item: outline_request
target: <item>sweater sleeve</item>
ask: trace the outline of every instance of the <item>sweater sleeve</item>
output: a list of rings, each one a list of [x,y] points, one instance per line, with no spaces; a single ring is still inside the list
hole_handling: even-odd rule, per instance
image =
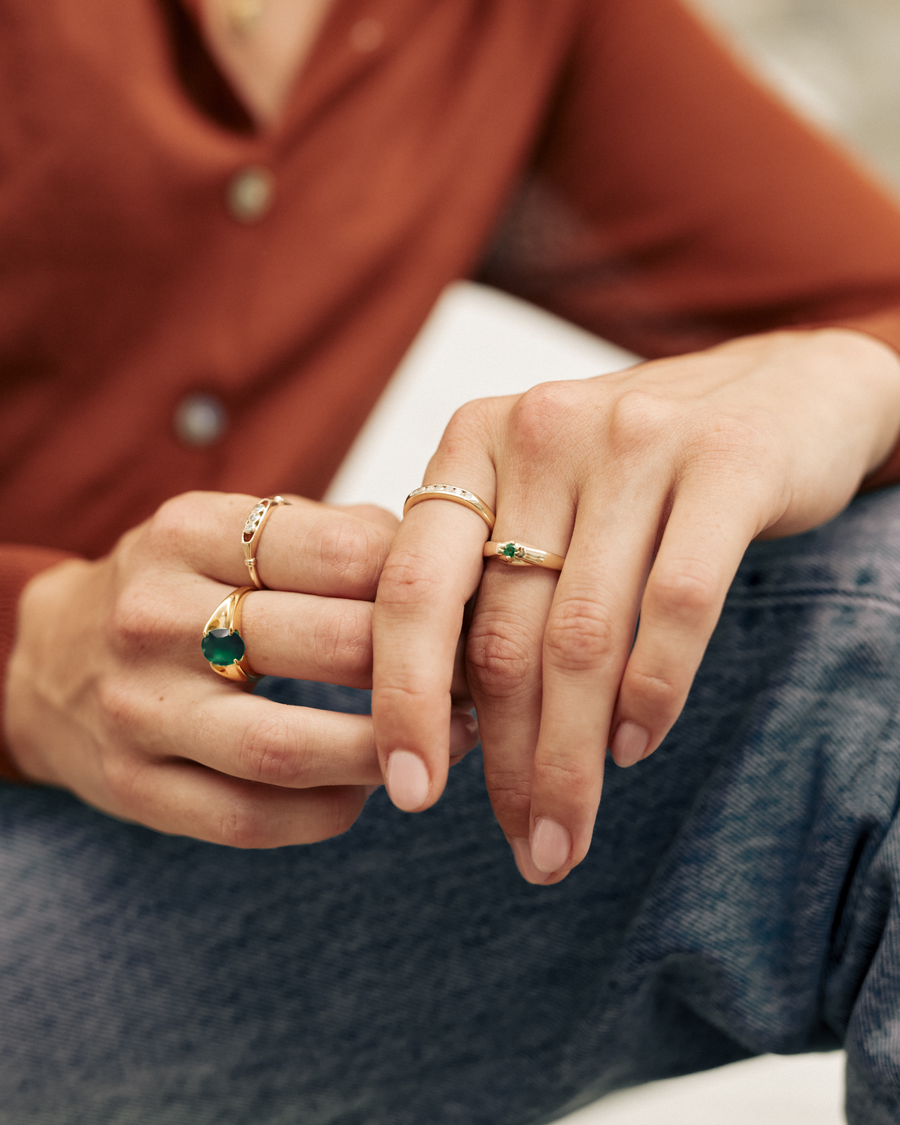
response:
[[[1,544],[0,549],[0,683],[6,684],[7,665],[16,637],[19,598],[29,580],[42,571],[70,557],[70,553],[43,547]],[[13,762],[4,740],[0,737],[0,779],[19,781],[26,780]],[[4,690],[0,699],[0,733],[5,729],[4,717],[6,694]]]
[[[830,140],[800,120],[759,83],[679,0],[585,0],[580,28],[543,138],[484,268],[484,279],[538,304],[644,356],[653,358],[701,349],[733,337],[786,327],[843,326],[867,332],[900,352],[900,210],[891,195]],[[900,480],[899,452],[869,481],[884,484]]]

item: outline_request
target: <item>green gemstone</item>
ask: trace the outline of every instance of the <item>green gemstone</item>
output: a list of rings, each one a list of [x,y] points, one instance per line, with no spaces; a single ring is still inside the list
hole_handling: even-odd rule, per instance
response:
[[[245,647],[243,640],[238,632],[229,633],[228,629],[221,628],[208,631],[201,640],[201,650],[206,660],[215,665],[228,665],[239,661],[244,657]]]
[[[516,547],[514,543],[507,543],[502,548],[500,554],[505,557],[511,559],[516,556]]]

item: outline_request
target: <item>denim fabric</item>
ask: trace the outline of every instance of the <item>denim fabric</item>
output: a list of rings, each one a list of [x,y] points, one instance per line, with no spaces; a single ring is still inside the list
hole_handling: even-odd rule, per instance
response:
[[[900,972],[897,684],[900,679],[900,491],[861,499],[829,526],[795,539],[753,546],[745,559],[683,716],[659,753],[628,772],[610,767],[591,854],[559,887],[534,888],[519,879],[485,797],[477,752],[453,770],[446,795],[434,810],[415,816],[398,813],[378,791],[351,832],[321,845],[244,853],[116,822],[58,791],[0,790],[0,1123],[21,1125],[536,1125],[619,1087],[717,1065],[755,1054],[848,1048],[848,1118],[852,1125],[885,1125],[900,1119]],[[350,709],[368,706],[364,692],[271,680],[265,689],[276,699]]]

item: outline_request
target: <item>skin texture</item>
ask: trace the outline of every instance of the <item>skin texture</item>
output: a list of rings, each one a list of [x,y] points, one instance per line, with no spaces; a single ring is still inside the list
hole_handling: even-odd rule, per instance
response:
[[[428,808],[444,789],[448,758],[446,735],[453,658],[465,603],[479,590],[467,642],[468,681],[478,710],[490,799],[524,877],[534,883],[557,883],[586,855],[599,803],[607,745],[619,766],[631,765],[655,751],[679,714],[743,553],[753,538],[794,535],[831,519],[851,500],[864,477],[886,459],[900,431],[900,361],[892,350],[859,332],[829,329],[775,333],[737,340],[699,354],[657,361],[593,380],[544,384],[518,396],[471,402],[453,416],[423,482],[457,484],[480,495],[498,514],[493,540],[514,539],[568,556],[562,574],[481,561],[487,530],[481,519],[456,504],[434,501],[411,508],[393,543],[380,580],[374,615],[373,713],[378,750],[392,800],[410,812]]]
[[[281,705],[249,694],[210,671],[198,645],[206,619],[233,588],[248,583],[238,534],[257,497],[194,492],[169,501],[152,518],[124,536],[112,554],[96,562],[70,560],[39,575],[26,587],[7,682],[6,738],[20,769],[34,781],[67,788],[108,813],[164,831],[242,847],[267,847],[313,842],[346,831],[381,778],[370,718]],[[291,505],[275,508],[260,539],[259,572],[270,589],[251,593],[243,602],[242,634],[255,672],[370,687],[372,601],[397,520],[375,507],[339,511],[294,496]],[[449,735],[456,757],[477,742],[466,700],[461,698]]]

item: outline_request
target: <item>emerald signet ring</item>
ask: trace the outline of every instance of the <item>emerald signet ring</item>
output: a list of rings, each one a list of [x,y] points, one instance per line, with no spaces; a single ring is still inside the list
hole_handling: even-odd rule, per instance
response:
[[[483,547],[483,556],[488,559],[495,558],[508,565],[517,566],[536,566],[558,571],[562,569],[564,562],[564,557],[554,553],[514,541],[499,542],[489,541]]]
[[[247,661],[245,645],[240,633],[242,601],[247,595],[255,590],[255,586],[244,586],[236,589],[223,600],[206,623],[201,641],[201,651],[214,672],[234,682],[242,684],[252,683],[262,677],[253,671]]]

